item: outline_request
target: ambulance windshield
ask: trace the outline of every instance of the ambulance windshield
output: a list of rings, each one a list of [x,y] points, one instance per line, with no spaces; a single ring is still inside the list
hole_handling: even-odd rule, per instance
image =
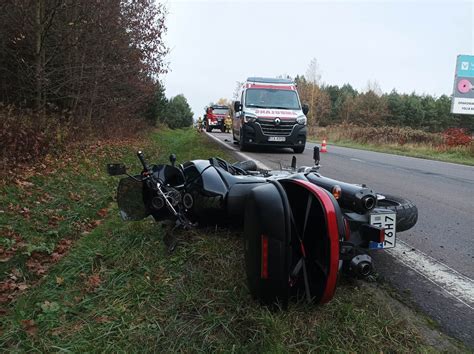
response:
[[[265,108],[284,109],[297,110],[301,109],[298,97],[295,91],[290,90],[272,89],[251,88],[246,90],[245,103],[246,107]]]

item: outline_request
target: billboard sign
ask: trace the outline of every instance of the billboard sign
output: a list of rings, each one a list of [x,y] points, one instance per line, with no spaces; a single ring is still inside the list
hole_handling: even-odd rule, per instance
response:
[[[468,55],[458,55],[456,65],[454,85],[451,109],[451,113],[458,114],[467,114],[474,115],[474,56]]]

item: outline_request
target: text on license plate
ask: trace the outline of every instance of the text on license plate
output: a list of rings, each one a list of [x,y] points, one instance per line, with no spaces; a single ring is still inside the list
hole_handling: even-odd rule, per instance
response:
[[[391,248],[395,247],[396,239],[396,213],[378,213],[376,214],[370,214],[370,224],[379,227],[384,228],[385,232],[385,240],[382,247],[378,248]]]
[[[270,137],[269,136],[268,141],[279,142],[283,142],[287,139],[285,137],[281,137],[277,136],[275,137]]]

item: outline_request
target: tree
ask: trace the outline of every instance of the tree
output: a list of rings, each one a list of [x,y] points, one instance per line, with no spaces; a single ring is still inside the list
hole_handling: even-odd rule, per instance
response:
[[[405,121],[405,116],[404,101],[402,97],[393,89],[390,94],[386,96],[387,100],[388,116],[387,114],[386,122],[388,125],[395,126],[402,126]]]
[[[310,62],[306,71],[305,78],[305,85],[308,92],[309,90],[309,97],[307,97],[309,100],[310,113],[308,119],[310,124],[316,124],[316,120],[317,122],[315,107],[316,109],[316,101],[315,101],[321,78],[321,76],[318,63],[316,58],[313,58]]]
[[[230,107],[231,105],[231,101],[226,98],[219,98],[216,103],[217,105],[228,106]]]
[[[172,129],[186,127],[192,125],[193,121],[193,114],[187,100],[183,94],[179,94],[169,100],[169,102],[167,106],[165,123]]]
[[[305,77],[307,81],[315,86],[319,86],[321,82],[321,74],[318,62],[316,58],[312,58],[309,64],[305,74]]]
[[[136,118],[147,111],[155,93],[155,85],[159,76],[167,70],[164,58],[168,51],[162,38],[166,30],[165,21],[166,9],[152,0],[112,0],[108,1],[68,0],[3,0],[0,6],[0,21],[2,28],[0,35],[0,99],[4,102],[38,110],[67,111],[76,119],[76,123],[93,122],[95,131],[101,122],[108,129],[111,120]]]
[[[240,100],[239,94],[243,84],[243,82],[237,81],[236,80],[236,85],[234,89],[233,96],[232,94],[232,99],[235,101]]]
[[[353,117],[350,121],[354,123],[363,126],[374,126],[383,125],[385,119],[388,114],[387,103],[385,97],[380,97],[376,95],[372,90],[367,92],[359,95],[355,98],[354,103],[354,108]]]
[[[368,80],[368,81],[366,85],[365,92],[372,92],[378,96],[382,96],[383,92],[377,80]]]
[[[326,91],[321,89],[317,87],[314,94],[314,115],[316,124],[319,125],[325,126],[331,123],[331,100],[329,95]]]
[[[146,113],[146,117],[151,124],[155,126],[157,122],[163,122],[166,116],[166,112],[168,101],[165,95],[165,89],[161,82],[157,82],[155,86],[155,92],[154,97]]]
[[[358,95],[358,92],[349,84],[344,84],[340,89],[337,85],[323,86],[323,90],[327,92],[330,98],[331,102],[331,109],[330,120],[329,124],[339,123],[343,121],[348,122],[351,115],[353,109],[354,97]]]

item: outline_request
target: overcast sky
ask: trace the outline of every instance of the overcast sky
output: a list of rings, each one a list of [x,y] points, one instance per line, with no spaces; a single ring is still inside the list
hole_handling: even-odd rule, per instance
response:
[[[426,93],[436,95],[451,94],[456,58],[457,54],[474,54],[474,1],[352,1],[262,1],[257,2],[241,1],[193,1],[171,0],[166,3],[169,13],[167,18],[170,71],[164,78],[167,97],[183,93],[189,102],[196,117],[203,114],[204,105],[223,97],[231,99],[237,81],[243,81],[250,76],[262,76],[273,77],[284,74],[292,76],[305,73],[312,58],[318,59],[323,83],[341,85],[347,82],[362,91],[367,85],[368,80],[377,80],[384,92],[392,91]]]

